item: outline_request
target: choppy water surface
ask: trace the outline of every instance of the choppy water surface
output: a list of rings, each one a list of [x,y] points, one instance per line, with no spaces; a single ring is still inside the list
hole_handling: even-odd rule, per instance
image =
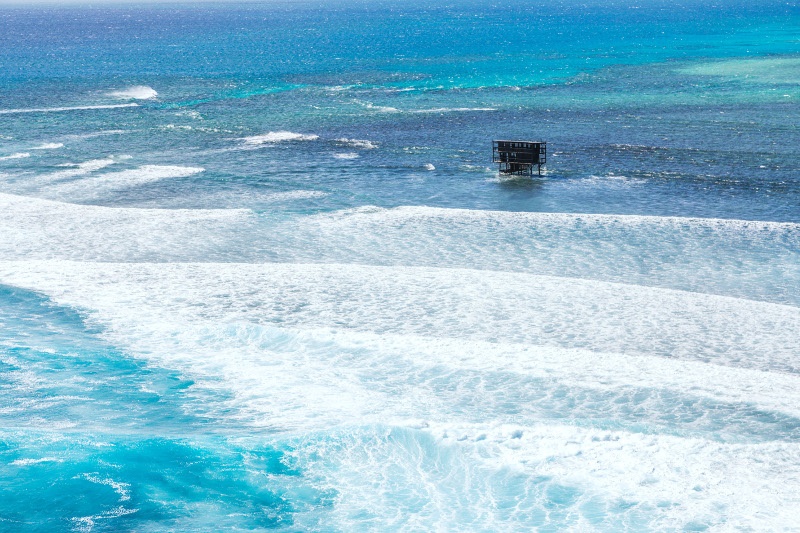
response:
[[[614,5],[463,2],[441,6],[365,2],[0,8],[0,531],[276,530],[281,531],[556,531],[797,530],[800,501],[800,324],[800,9],[795,2],[712,3],[687,1]],[[535,179],[501,178],[489,161],[493,137],[548,140],[548,169]]]

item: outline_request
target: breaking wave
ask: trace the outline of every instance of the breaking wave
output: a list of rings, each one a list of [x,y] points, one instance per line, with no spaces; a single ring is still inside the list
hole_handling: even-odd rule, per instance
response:
[[[246,137],[242,139],[247,145],[258,145],[276,143],[291,141],[310,141],[317,140],[320,136],[313,134],[304,134],[287,131],[281,130],[283,131],[269,132],[265,134]]]
[[[58,149],[64,147],[64,143],[44,143],[33,148],[31,149],[38,150],[45,150]]]
[[[0,193],[0,256],[7,258],[59,259],[109,261],[179,261],[207,259],[226,260],[230,252],[224,241],[234,239],[240,231],[252,231],[253,212],[243,209],[157,209],[110,207],[76,204]]]
[[[125,89],[114,91],[108,93],[109,96],[120,99],[129,99],[144,100],[156,98],[158,94],[155,90],[147,86],[133,86]]]
[[[16,153],[6,156],[0,156],[0,161],[5,160],[9,160],[27,158],[31,156],[31,154],[27,152],[18,152],[20,153]]]
[[[798,373],[784,371],[799,347],[784,332],[800,328],[800,309],[707,295],[494,272],[458,270],[283,264],[128,264],[14,261],[0,263],[0,281],[48,294],[55,303],[85,310],[91,322],[103,326],[103,338],[159,367],[178,369],[192,380],[194,394],[218,394],[206,413],[216,420],[235,420],[287,452],[286,463],[307,473],[315,490],[336,494],[336,504],[325,521],[347,530],[366,512],[381,529],[404,529],[410,516],[445,529],[454,522],[472,529],[516,529],[553,522],[575,528],[625,529],[625,524],[641,522],[649,529],[690,529],[698,523],[766,530],[790,522],[792,513],[783,503],[794,496],[797,476]],[[119,499],[134,495],[125,479],[90,472],[90,482],[103,485]],[[742,487],[741,480],[748,479],[746,501],[734,509],[719,505]],[[662,354],[652,341],[677,343]],[[292,526],[300,528],[311,518],[299,515]],[[620,336],[637,345],[619,345]],[[566,514],[554,518],[553,507]]]

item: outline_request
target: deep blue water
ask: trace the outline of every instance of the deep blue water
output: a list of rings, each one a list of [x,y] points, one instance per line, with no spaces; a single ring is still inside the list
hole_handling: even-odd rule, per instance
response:
[[[0,7],[0,531],[561,531],[796,531],[800,470],[800,51],[800,5],[785,1],[608,2],[292,2]],[[547,140],[549,157],[543,176],[505,178],[491,164],[491,139]]]

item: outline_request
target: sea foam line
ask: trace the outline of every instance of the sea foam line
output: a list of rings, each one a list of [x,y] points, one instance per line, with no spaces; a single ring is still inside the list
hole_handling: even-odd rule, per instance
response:
[[[101,159],[90,160],[79,163],[73,163],[58,165],[67,169],[50,173],[38,175],[33,180],[37,182],[49,182],[62,180],[81,176],[89,174],[107,167],[116,163],[120,160],[129,158],[131,156],[121,156],[117,157],[108,157]]]
[[[655,390],[664,389],[723,402],[754,405],[773,412],[780,412],[792,417],[800,418],[800,376],[796,375],[720,366],[704,362],[675,360],[667,358],[631,354],[607,353],[543,346],[476,341],[437,337],[401,336],[325,329],[321,330],[298,330],[298,338],[324,343],[334,342],[339,350],[344,352],[367,349],[384,354],[387,359],[404,359],[417,366],[430,367],[445,365],[451,368],[469,368],[485,373],[504,371],[567,384],[571,387],[608,390],[633,387]],[[713,373],[714,379],[707,378]]]
[[[292,141],[310,141],[317,140],[320,136],[313,134],[303,134],[282,130],[259,135],[251,136],[242,138],[245,144],[250,145],[258,145]]]
[[[506,394],[524,398],[523,391],[534,387],[550,398],[550,410],[556,410],[559,387],[567,386],[572,390],[622,391],[600,398],[607,403],[605,417],[621,404],[613,398],[632,403],[633,391],[675,391],[684,400],[673,414],[693,411],[697,397],[718,404],[739,405],[739,417],[746,420],[754,408],[796,417],[800,414],[800,376],[742,368],[721,367],[704,362],[521,344],[324,329],[310,330],[228,322],[225,318],[208,321],[205,307],[228,308],[242,296],[228,286],[210,285],[202,311],[193,287],[174,280],[172,294],[144,272],[171,267],[167,265],[141,265],[130,269],[117,265],[85,264],[92,276],[74,271],[74,263],[0,263],[3,281],[50,294],[56,303],[89,310],[105,330],[109,341],[134,353],[146,354],[160,365],[188,370],[199,381],[222,377],[235,392],[236,407],[250,423],[304,424],[326,412],[325,420],[351,417],[360,420],[385,420],[387,416],[411,416],[427,410],[420,405],[445,404],[431,384],[439,382],[453,399],[470,393],[452,391],[446,381],[470,381],[479,374],[484,388],[481,412],[501,421]],[[290,395],[295,385],[305,391],[296,407],[283,403],[280,412],[273,412],[269,398],[283,391]],[[637,424],[656,423],[662,406],[657,399],[635,405],[638,409],[649,406],[651,416],[637,417]],[[416,391],[402,406],[387,400],[397,388]],[[494,373],[504,380],[500,396],[488,386]],[[252,284],[250,291],[259,298],[265,297],[261,283]],[[579,392],[572,407],[586,412]],[[181,270],[185,278],[191,278],[198,264]],[[369,391],[358,376],[371,375]],[[733,409],[721,410],[719,417],[734,417]],[[241,304],[254,309],[257,318],[259,309],[250,300]],[[521,410],[516,419],[534,408],[532,403]],[[335,399],[347,389],[346,402]],[[150,301],[153,291],[161,295],[157,302]],[[544,380],[536,386],[529,379]],[[305,370],[295,376],[299,364]]]
[[[795,267],[800,258],[800,223],[750,220],[592,214],[487,211],[409,206],[396,208],[364,207],[314,215],[298,219],[284,240],[298,243],[292,256],[295,261],[343,262],[369,264],[431,266],[524,272],[648,285],[800,305],[800,271]],[[314,256],[302,251],[314,248]]]
[[[360,139],[338,138],[333,141],[336,143],[355,148],[370,149],[374,149],[378,148],[378,144],[370,140]]]
[[[29,458],[19,459],[13,461],[9,464],[13,466],[27,466],[44,463],[51,462],[63,462],[63,460],[57,458],[47,457],[43,457],[45,458],[33,459]]]
[[[202,172],[206,169],[199,167],[195,167],[156,165],[146,165],[138,168],[109,173],[60,184],[46,190],[47,194],[59,196],[64,195],[77,195],[83,198],[96,198],[104,193],[122,190],[136,186],[152,183],[165,179],[188,177]]]
[[[136,107],[140,105],[136,103],[127,103],[123,104],[94,105],[82,106],[63,107],[45,108],[35,108],[13,109],[0,109],[0,114],[36,113],[59,112],[85,110],[91,110],[110,109]]]
[[[742,368],[726,367],[704,362],[533,345],[504,343],[409,335],[380,334],[332,328],[302,329],[240,323],[170,320],[165,317],[160,324],[148,324],[138,318],[132,323],[103,320],[115,343],[122,343],[131,351],[165,359],[158,363],[173,367],[193,367],[194,376],[200,380],[223,375],[252,422],[266,418],[268,424],[280,419],[291,426],[294,413],[266,413],[249,410],[261,402],[254,397],[276,394],[284,387],[288,395],[294,378],[285,377],[303,361],[305,385],[324,391],[330,369],[335,367],[340,390],[351,389],[347,407],[330,399],[326,407],[307,397],[303,402],[313,418],[313,408],[331,412],[334,405],[349,410],[354,418],[379,422],[387,416],[410,416],[426,410],[418,404],[445,404],[430,383],[438,381],[446,392],[454,384],[480,376],[484,385],[482,411],[495,420],[503,419],[504,395],[515,395],[523,402],[525,389],[536,388],[552,411],[558,411],[558,392],[565,386],[578,393],[563,400],[567,410],[592,411],[581,402],[587,391],[604,391],[602,416],[612,415],[615,407],[630,406],[634,393],[646,393],[636,407],[650,409],[636,418],[636,424],[656,424],[664,406],[658,400],[658,392],[678,393],[686,402],[673,413],[704,409],[695,405],[699,399],[729,408],[720,412],[720,418],[733,417],[736,406],[739,418],[746,419],[754,408],[800,419],[800,376]],[[391,394],[394,389],[415,389],[416,399],[408,398],[404,407],[375,397],[361,405],[352,405],[352,400],[365,395],[346,383],[365,373],[370,375],[371,393]],[[494,376],[504,384],[499,402],[488,385]],[[535,402],[529,400],[517,414],[535,412]],[[469,392],[447,393],[455,401],[463,396],[473,400]],[[160,339],[177,339],[166,350]],[[597,402],[599,398],[589,396],[585,403]],[[308,375],[320,376],[319,384]],[[138,330],[134,337],[126,332]],[[387,404],[393,411],[384,413]]]
[[[42,144],[32,148],[34,150],[45,150],[58,149],[64,147],[64,143],[44,143]]]
[[[453,108],[441,107],[443,108],[421,109],[417,109],[410,111],[413,113],[418,113],[422,114],[429,113],[440,113],[463,112],[497,111],[497,108],[487,107],[463,107]]]
[[[213,219],[222,218],[226,219],[231,218],[251,217],[253,213],[248,209],[171,209],[149,208],[114,207],[76,204],[54,200],[0,193],[0,217],[14,220],[23,218],[27,215],[32,220],[48,214],[55,218],[72,215],[77,218],[89,216],[105,216],[109,218],[118,217],[123,220],[131,216],[130,220],[145,219],[159,215],[168,218],[176,216],[189,215],[193,218],[209,218]]]
[[[20,153],[16,153],[6,156],[4,156],[0,157],[0,161],[7,160],[11,160],[18,159],[27,158],[31,156],[31,154],[27,152],[18,152]]]
[[[354,102],[368,109],[379,112],[386,113],[400,113],[425,114],[471,112],[490,112],[497,111],[497,108],[489,107],[455,107],[453,108],[447,107],[424,109],[400,109],[393,107],[376,105],[368,102],[356,101]]]

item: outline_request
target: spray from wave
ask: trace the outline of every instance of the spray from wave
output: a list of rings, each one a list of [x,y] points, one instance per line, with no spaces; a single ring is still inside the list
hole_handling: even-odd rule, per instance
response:
[[[141,86],[134,86],[121,90],[109,92],[108,96],[121,99],[125,99],[146,100],[156,98],[158,95],[157,91],[147,86],[139,85]]]

